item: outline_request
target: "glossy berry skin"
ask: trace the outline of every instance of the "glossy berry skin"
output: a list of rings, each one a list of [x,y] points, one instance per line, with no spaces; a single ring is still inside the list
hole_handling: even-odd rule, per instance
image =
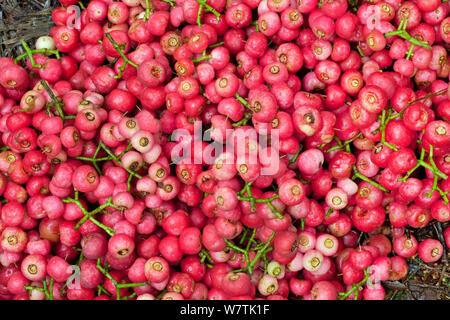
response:
[[[442,256],[443,252],[443,247],[441,243],[437,240],[433,239],[425,239],[419,244],[418,251],[420,257],[424,262],[429,263],[438,261]]]
[[[404,235],[394,239],[393,244],[394,251],[400,256],[407,258],[412,256],[416,253],[417,249],[418,243],[414,236],[410,236],[409,238],[405,235]]]
[[[356,159],[354,155],[346,152],[341,151],[334,156],[330,163],[330,172],[333,177],[339,179],[343,179],[348,178],[351,176],[352,170],[352,166],[356,163]]]
[[[391,155],[388,167],[393,173],[397,173],[400,174],[405,173],[410,170],[417,164],[417,160],[414,154],[411,149],[406,148],[402,148]]]
[[[372,209],[364,209],[357,207],[355,207],[352,212],[352,219],[357,229],[364,232],[369,232],[374,230],[382,225],[385,219],[385,215],[384,211],[381,207],[377,207]]]
[[[294,205],[298,204],[304,199],[305,195],[303,184],[299,181],[295,179],[291,179],[284,181],[285,182],[280,185],[280,191],[279,189],[280,197],[281,201],[282,201],[287,205]]]
[[[94,191],[99,183],[98,175],[94,168],[88,165],[77,168],[74,172],[73,177],[73,183],[75,188],[80,191],[85,192]]]

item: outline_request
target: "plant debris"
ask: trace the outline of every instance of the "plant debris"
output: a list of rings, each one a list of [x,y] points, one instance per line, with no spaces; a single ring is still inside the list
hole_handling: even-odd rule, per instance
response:
[[[429,238],[437,237],[442,243],[444,248],[444,253],[440,261],[433,263],[425,263],[416,255],[406,261],[408,261],[409,275],[401,281],[387,281],[383,283],[387,293],[386,300],[450,300],[450,267],[449,263],[450,257],[449,251],[445,244],[442,234],[442,230],[450,224],[448,223],[441,223],[434,221],[426,227],[422,229],[410,230],[419,241]]]
[[[25,52],[19,41],[24,40],[30,47],[34,47],[34,43],[37,38],[44,35],[48,35],[50,29],[53,25],[51,14],[53,8],[59,6],[58,0],[0,0],[0,55],[3,57],[12,57],[14,58]]]

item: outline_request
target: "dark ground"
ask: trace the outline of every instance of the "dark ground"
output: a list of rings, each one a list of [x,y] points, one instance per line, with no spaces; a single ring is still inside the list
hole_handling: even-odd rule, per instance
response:
[[[24,40],[29,43],[31,47],[34,47],[34,42],[37,37],[47,34],[52,25],[51,14],[51,9],[58,4],[58,0],[0,0],[0,56],[4,56],[15,57],[24,52],[20,44],[20,40]]]
[[[449,248],[446,247],[442,232],[446,227],[450,226],[450,223],[440,223],[434,220],[426,228],[414,230],[415,229],[408,230],[416,237],[419,242],[427,238],[434,238],[440,240],[444,247],[444,253],[440,261],[433,263],[424,263],[417,255],[408,259],[409,273],[408,277],[400,281],[386,282],[384,284],[387,294],[386,299],[407,300],[450,300],[450,255]]]

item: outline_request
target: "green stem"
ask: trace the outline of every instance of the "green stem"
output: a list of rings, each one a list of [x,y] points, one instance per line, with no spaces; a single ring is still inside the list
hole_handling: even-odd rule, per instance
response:
[[[249,197],[238,196],[238,200],[242,201],[246,201],[250,202],[254,201],[256,203],[266,203],[274,214],[279,218],[282,219],[284,216],[275,208],[271,202],[272,201],[279,198],[279,196],[278,194],[269,198],[263,199],[256,199],[252,197],[251,198]]]
[[[40,68],[43,66],[40,64],[36,64],[35,60],[34,59],[33,54],[29,47],[28,46],[25,41],[22,40],[20,41],[22,45],[26,52],[26,54],[30,60],[31,64],[33,68]]]
[[[250,264],[250,260],[249,256],[248,251],[246,251],[240,248],[235,246],[235,248],[239,248],[239,250],[235,250],[242,253],[244,257],[246,262],[246,266],[249,266]]]
[[[434,93],[430,93],[424,96],[413,101],[409,102],[408,103],[407,105],[409,106],[417,102],[428,99],[429,98],[435,97],[437,96],[446,95],[448,91],[448,89],[445,89],[438,91]]]
[[[43,287],[46,299],[46,300],[50,300],[49,295],[47,283],[46,279],[44,278],[42,282],[43,283]]]
[[[202,4],[200,4],[199,7],[197,15],[197,21],[196,19],[198,27],[201,27],[202,23],[201,25],[201,17],[204,5]]]
[[[420,167],[420,166],[419,162],[418,164],[406,173],[405,176],[399,179],[398,180],[398,181],[405,182],[409,177],[416,169]]]
[[[398,36],[402,34],[404,32],[401,30],[396,30],[385,34],[385,37],[394,36]]]
[[[129,176],[127,182],[127,191],[129,192],[131,189],[131,182],[133,177],[134,175],[135,176],[138,171],[145,165],[145,162],[144,162],[135,170],[133,175],[131,173]]]
[[[173,0],[159,0],[159,1],[167,3],[173,8],[175,7],[175,1]]]
[[[300,145],[299,149],[289,161],[290,164],[295,163],[297,160],[299,156],[303,149],[303,144],[300,144]]]
[[[114,286],[116,289],[116,294],[117,300],[122,300],[120,297],[120,289],[129,287],[133,287],[145,285],[148,283],[144,282],[142,283],[138,283],[135,285],[132,283],[123,283],[119,284],[109,273],[108,270],[102,267],[101,264],[100,258],[98,258],[97,261],[97,269],[114,284]]]
[[[331,208],[329,208],[325,217],[327,219],[328,219],[330,215],[333,211],[333,209]]]
[[[415,45],[413,44],[411,44],[410,48],[407,53],[407,58],[405,59],[409,60],[413,53],[413,52]]]
[[[424,48],[429,50],[433,49],[428,44],[428,43],[424,41],[420,41],[410,35],[406,30],[406,28],[408,21],[407,19],[402,19],[399,25],[398,30],[393,31],[385,34],[386,37],[393,36],[398,36],[408,41],[413,45],[416,45]]]
[[[66,119],[63,112],[61,107],[64,105],[63,103],[59,102],[50,87],[45,80],[41,80],[40,82],[46,91],[49,95],[53,102],[53,103],[57,110],[59,117],[60,117],[64,120],[66,120]]]
[[[99,222],[99,221],[92,217],[90,217],[89,220],[93,222],[96,225],[107,232],[110,236],[114,236],[115,232],[115,230],[106,226],[103,224]]]
[[[127,288],[143,286],[147,285],[151,283],[151,281],[146,281],[148,282],[136,283],[129,283],[119,284],[118,287],[121,288]]]
[[[398,27],[398,30],[402,30],[406,29],[406,28],[408,21],[407,19],[401,19],[400,23]]]
[[[222,42],[219,42],[215,44],[209,45],[208,48],[210,49],[218,47],[224,45],[224,44],[223,40]]]
[[[202,260],[203,258],[206,259],[212,263],[214,263],[214,261],[210,255],[208,251],[203,248],[201,250],[202,256]]]
[[[53,300],[53,292],[54,278],[50,278],[49,293],[49,300]]]
[[[239,102],[240,102],[246,107],[253,112],[252,106],[242,97],[237,93],[236,92],[235,97]]]
[[[44,55],[53,54],[58,58],[56,59],[60,59],[60,55],[59,50],[45,49],[35,49],[29,51],[33,54],[43,53]],[[16,64],[21,60],[26,57],[28,57],[29,52],[26,52],[21,55],[18,56],[14,61],[15,65]],[[31,63],[31,58],[30,61]]]
[[[248,254],[249,253],[245,250],[237,246],[232,242],[230,240],[223,238],[225,239],[223,239],[225,243],[226,243],[229,248],[242,253],[244,254]]]
[[[437,190],[443,199],[444,200],[444,204],[448,204],[449,202],[449,200],[447,196],[449,192],[447,191],[444,192],[444,191],[437,186],[436,186],[435,190]]]
[[[363,175],[357,170],[356,166],[353,167],[354,173],[353,179],[358,178],[362,180],[367,182],[377,188],[387,193],[389,193],[391,192],[376,182],[370,179]]]
[[[101,146],[99,145],[98,145],[96,150],[93,156],[94,159],[96,159],[100,150],[101,150]],[[101,171],[96,161],[94,161],[93,164],[99,174],[101,174]]]
[[[98,258],[97,260],[97,264],[96,266],[99,271],[113,283],[116,289],[116,294],[117,300],[120,300],[120,290],[119,283],[111,276],[107,270],[101,266],[101,258]]]
[[[365,55],[361,49],[359,45],[357,45],[356,48],[361,57],[365,57]]]
[[[112,203],[112,198],[110,197],[106,203],[98,207],[89,213],[84,207],[79,200],[73,199],[69,197],[62,200],[65,203],[73,203],[77,205],[83,213],[84,217],[78,222],[74,228],[74,230],[78,230],[85,221],[90,220],[95,224],[104,230],[111,236],[113,236],[115,232],[115,230],[103,224],[96,220],[93,216],[98,213],[105,209],[106,207],[114,205]]]
[[[363,135],[362,134],[360,131],[357,135],[348,140],[347,140],[343,143],[337,145],[328,149],[326,152],[329,152],[334,151],[340,149],[347,148],[351,143]]]
[[[419,164],[433,172],[433,174],[434,174],[445,180],[449,177],[447,175],[443,173],[439,170],[436,171],[433,167],[424,161],[420,160],[418,160],[418,162]]]
[[[249,250],[252,251],[258,251],[266,244],[262,242],[261,242],[255,246],[250,248]]]
[[[130,142],[126,148],[117,156],[117,159],[121,159],[126,152],[130,151],[133,147],[132,148],[132,143]]]
[[[239,245],[242,245],[245,240],[248,233],[249,229],[244,227],[244,229],[241,235],[240,242],[239,240]]]
[[[99,285],[97,286],[98,290],[98,296],[102,294],[103,293],[109,297],[113,296],[111,294],[111,293],[106,290],[103,285]]]
[[[145,1],[146,6],[145,13],[143,20],[145,23],[149,18],[151,13],[150,11],[150,7],[149,0],[145,0]]]
[[[261,257],[261,256],[269,251],[268,248],[270,244],[276,233],[274,230],[272,234],[270,237],[263,247],[259,250],[254,258],[248,266],[248,271],[250,275],[253,273],[254,269],[254,267],[257,262]]]
[[[266,255],[262,255],[262,259],[264,263],[264,274],[267,274],[268,272],[268,260]]]
[[[111,276],[107,270],[101,266],[101,258],[98,258],[97,261],[97,266],[96,264],[97,269],[99,269],[101,273],[105,276],[110,280],[111,280],[116,287],[118,285],[117,281],[113,278]]]
[[[192,60],[193,63],[197,63],[211,58],[213,56],[209,55],[204,55],[196,59]]]
[[[446,180],[448,177],[438,169],[436,164],[435,163],[433,158],[434,154],[434,149],[432,145],[430,145],[429,157],[429,161],[432,166],[433,170],[434,168],[433,173],[434,173],[441,177],[442,179]],[[438,174],[440,173],[441,175]]]
[[[167,293],[167,289],[165,289],[161,291],[159,295],[154,299],[156,300],[161,300],[162,296],[166,293]]]
[[[424,48],[430,50],[432,49],[432,47],[428,45],[429,44],[424,41],[420,41],[415,38],[411,36],[410,35],[407,39],[408,41],[412,43],[412,45],[416,45]]]
[[[77,264],[79,267],[81,263],[84,259],[84,255],[83,252],[81,252],[79,258],[77,262]]]
[[[249,252],[251,245],[254,240],[256,233],[256,228],[254,228],[251,236],[247,244],[245,251],[248,252]]]
[[[259,28],[258,24],[258,20],[256,20],[252,22],[253,23],[251,24],[255,26],[255,29],[258,33],[260,31]]]
[[[74,157],[74,159],[85,161],[94,162],[100,162],[112,160],[114,159],[110,157],[95,158],[92,158],[77,156],[79,157]]]
[[[102,148],[106,151],[109,156],[111,156],[114,161],[115,161],[130,174],[140,179],[143,177],[134,172],[128,168],[124,167],[118,157],[101,141],[100,140],[100,144]]]
[[[246,112],[243,118],[237,122],[231,124],[233,128],[234,127],[238,127],[246,125],[251,118],[252,117],[252,113],[248,112]]]
[[[420,167],[420,165],[419,161],[423,160],[425,156],[425,150],[422,146],[420,158],[417,163],[416,166],[409,170],[405,175],[405,176],[399,179],[398,180],[398,181],[405,182],[414,171]]]
[[[29,286],[25,285],[24,288],[26,290],[37,290],[41,292],[45,292],[44,288],[35,286]]]
[[[344,300],[354,292],[356,291],[355,296],[355,300],[356,300],[358,296],[357,293],[361,288],[369,279],[370,275],[367,271],[368,270],[364,270],[364,273],[365,277],[359,282],[355,284],[352,284],[352,288],[348,291],[344,293],[338,293],[339,296],[338,300]]]
[[[250,201],[251,211],[254,212],[256,211],[255,203],[255,199],[252,194],[251,187],[252,183],[253,185],[253,180],[252,182],[246,182],[245,187],[245,191],[250,199]]]
[[[433,184],[431,190],[427,193],[425,195],[426,197],[431,198],[432,195],[435,190],[436,190],[438,182],[438,177],[439,176],[435,175],[433,177]]]
[[[123,297],[121,300],[128,300],[135,297],[137,294],[136,292],[133,292],[131,295]]]
[[[433,169],[434,176],[433,177],[433,184],[432,188],[428,194],[427,193],[427,197],[431,197],[432,194],[434,190],[437,190],[443,199],[445,204],[446,204],[450,201],[449,200],[447,196],[448,192],[449,191],[445,192],[438,187],[438,172],[442,173],[441,172],[437,167],[435,163],[433,158],[434,154],[434,149],[432,145],[430,145],[429,156],[429,161]],[[425,151],[422,147],[422,154]],[[425,157],[421,155],[421,160]]]
[[[284,217],[284,215],[279,212],[272,204],[271,202],[267,202],[267,204],[271,210],[279,219],[283,219]]]
[[[109,40],[115,49],[123,59],[124,60],[122,65],[120,68],[119,74],[114,77],[114,78],[119,79],[121,78],[123,73],[125,69],[127,64],[129,64],[135,68],[137,69],[139,67],[135,63],[128,59],[120,47],[115,41],[110,34],[111,33],[105,33],[105,35]],[[145,0],[147,1],[149,0]]]
[[[203,5],[206,10],[212,13],[216,16],[217,20],[221,20],[220,19],[221,14],[216,10],[208,4],[207,4],[206,0],[194,0],[197,2],[201,5]]]
[[[328,151],[325,152],[329,152],[344,148],[344,145],[340,139],[336,136],[334,136],[334,140],[338,143],[337,145],[326,150]]]
[[[258,203],[269,203],[274,200],[279,198],[279,194],[275,195],[269,198],[261,199],[255,199],[255,202]]]
[[[398,150],[397,147],[387,142],[385,138],[385,130],[387,125],[390,120],[390,113],[387,118],[386,120],[386,111],[384,108],[382,111],[380,127],[381,133],[381,143],[393,150],[396,151]]]

